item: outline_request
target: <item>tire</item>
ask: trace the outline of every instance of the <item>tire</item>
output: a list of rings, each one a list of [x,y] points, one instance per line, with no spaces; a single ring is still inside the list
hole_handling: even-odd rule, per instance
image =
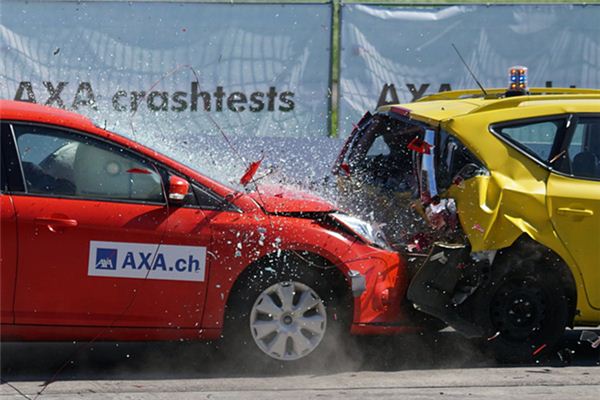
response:
[[[486,339],[484,346],[491,348],[496,359],[501,362],[512,363],[528,363],[550,351],[556,344],[564,333],[569,314],[569,301],[560,274],[548,265],[540,265],[543,259],[519,259],[513,255],[504,259],[493,271],[491,281],[479,289],[473,298],[474,318],[475,323],[483,327]]]
[[[350,311],[347,286],[344,279],[336,269],[321,270],[296,263],[286,263],[280,262],[276,265],[269,264],[270,268],[262,268],[242,279],[233,291],[226,311],[223,344],[223,348],[229,359],[238,360],[247,364],[255,364],[258,359],[262,365],[277,364],[296,364],[307,359],[321,359],[327,357],[327,353],[340,347],[337,339],[341,336],[349,337]],[[340,295],[340,278],[345,286],[344,294]]]

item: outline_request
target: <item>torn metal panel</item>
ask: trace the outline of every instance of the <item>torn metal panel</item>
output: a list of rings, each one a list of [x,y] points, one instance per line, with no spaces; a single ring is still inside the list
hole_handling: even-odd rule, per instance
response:
[[[483,330],[471,321],[460,306],[482,283],[489,279],[490,267],[496,252],[479,253],[472,255],[467,245],[448,243],[435,243],[428,257],[411,281],[407,294],[408,299],[420,310],[437,317],[455,328],[468,337],[477,337],[483,335]]]

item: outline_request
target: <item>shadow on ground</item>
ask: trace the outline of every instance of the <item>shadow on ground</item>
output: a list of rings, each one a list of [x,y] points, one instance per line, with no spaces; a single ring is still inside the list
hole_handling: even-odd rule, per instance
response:
[[[496,363],[477,343],[467,340],[455,332],[441,332],[432,336],[411,335],[377,338],[362,338],[353,342],[347,350],[329,349],[326,357],[314,362],[309,361],[299,366],[290,367],[277,364],[259,365],[250,360],[242,362],[225,360],[223,351],[208,343],[156,343],[152,342],[136,343],[117,342],[103,343],[1,343],[1,372],[3,381],[94,380],[109,380],[194,379],[212,377],[269,376],[301,373],[321,375],[353,371],[391,371],[415,369],[495,367]],[[567,331],[558,347],[537,360],[534,366],[565,366],[569,365],[588,366],[600,365],[600,349],[593,349],[588,342],[579,342],[580,331]]]

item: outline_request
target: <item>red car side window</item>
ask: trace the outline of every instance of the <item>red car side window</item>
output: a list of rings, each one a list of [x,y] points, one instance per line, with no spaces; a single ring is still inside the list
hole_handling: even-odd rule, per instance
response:
[[[77,134],[40,126],[14,125],[16,142],[25,180],[26,192],[34,194],[42,194],[52,196],[72,196],[81,198],[153,202],[164,202],[163,186],[160,175],[152,165],[131,155],[120,148]]]

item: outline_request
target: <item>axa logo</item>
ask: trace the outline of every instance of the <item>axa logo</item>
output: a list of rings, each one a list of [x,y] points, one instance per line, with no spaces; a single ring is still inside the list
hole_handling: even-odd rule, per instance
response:
[[[145,252],[134,252],[130,251],[125,253],[124,257],[119,264],[121,269],[129,268],[134,270],[139,269],[155,270],[159,269],[165,271],[188,272],[197,272],[201,270],[201,261],[190,254],[187,258],[178,258],[169,266],[165,254],[161,253]],[[109,248],[97,248],[96,255],[95,269],[100,270],[116,270],[117,266],[118,250]]]
[[[96,254],[96,261],[95,268],[102,270],[115,270],[117,263],[117,249],[103,248],[98,248]]]
[[[206,267],[206,247],[200,246],[168,245],[169,244],[91,241],[88,262],[88,276],[126,278],[168,280],[191,281],[204,282]]]

